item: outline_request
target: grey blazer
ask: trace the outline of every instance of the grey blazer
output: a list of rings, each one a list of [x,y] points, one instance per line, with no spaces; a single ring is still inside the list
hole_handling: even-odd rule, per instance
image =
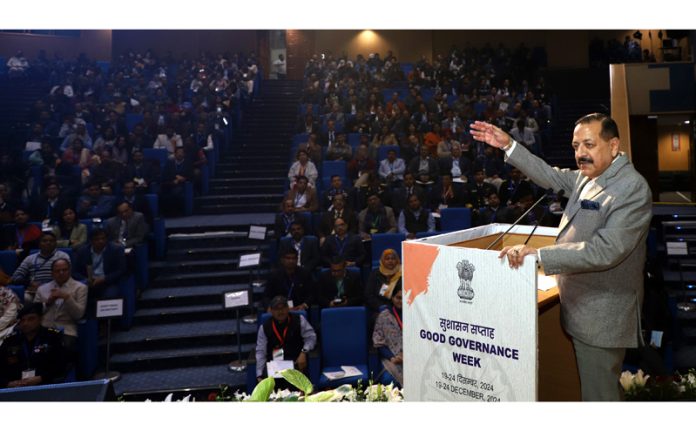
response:
[[[553,168],[518,144],[506,161],[518,168],[539,186],[557,191],[563,189],[570,198],[561,220],[556,244],[539,249],[540,260],[547,275],[558,274],[563,328],[573,337],[588,345],[606,348],[624,348],[637,347],[640,343],[640,313],[643,297],[643,273],[646,251],[646,239],[652,214],[652,196],[647,182],[635,169],[622,152],[604,173],[600,175],[585,193],[583,201],[578,198],[589,179],[576,170]]]
[[[143,214],[139,212],[135,211],[132,216],[127,225],[127,238],[125,247],[132,247],[143,242],[149,231],[149,227],[146,222]],[[121,218],[117,216],[107,219],[105,230],[106,230],[109,241],[118,242],[119,233],[121,225]]]

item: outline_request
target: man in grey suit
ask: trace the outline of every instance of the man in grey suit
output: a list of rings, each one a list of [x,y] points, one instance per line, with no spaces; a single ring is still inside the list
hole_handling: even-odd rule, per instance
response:
[[[134,211],[132,206],[128,201],[123,201],[117,207],[117,216],[112,217],[107,220],[105,228],[107,232],[108,240],[122,245],[126,248],[131,248],[143,242],[149,230],[149,228],[142,213]]]
[[[618,127],[612,119],[602,114],[590,114],[576,121],[572,143],[579,170],[553,169],[496,126],[476,121],[471,127],[474,138],[505,151],[507,162],[518,168],[541,187],[567,191],[569,201],[561,220],[555,245],[537,249],[524,245],[506,246],[500,253],[500,258],[507,257],[510,267],[518,268],[526,255],[537,256],[546,274],[558,276],[563,327],[573,340],[581,383],[583,400],[621,400],[623,395],[618,382],[626,349],[641,345],[640,313],[643,297],[643,272],[646,250],[646,239],[652,214],[651,192],[648,184],[619,149]]]

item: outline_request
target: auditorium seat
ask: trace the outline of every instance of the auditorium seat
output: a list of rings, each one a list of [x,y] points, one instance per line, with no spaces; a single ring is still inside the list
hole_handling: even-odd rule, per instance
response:
[[[449,232],[471,228],[471,210],[468,208],[444,208],[440,211],[441,231],[444,232]]]
[[[396,152],[397,157],[400,157],[400,147],[397,145],[383,145],[378,148],[378,158],[377,162],[378,164],[383,160],[387,158],[387,153],[391,150],[397,151]]]
[[[353,307],[326,308],[321,311],[321,373],[318,384],[319,388],[337,387],[346,384],[356,385],[359,379],[366,383],[369,377],[366,308],[362,307]],[[352,366],[360,370],[362,375],[330,380],[322,373],[327,372],[336,372],[341,370],[341,366]]]
[[[401,257],[401,242],[405,240],[406,236],[401,233],[378,233],[372,235],[371,247],[372,259],[372,268],[376,268],[379,267],[379,261],[383,251],[390,248],[396,250],[397,254]]]

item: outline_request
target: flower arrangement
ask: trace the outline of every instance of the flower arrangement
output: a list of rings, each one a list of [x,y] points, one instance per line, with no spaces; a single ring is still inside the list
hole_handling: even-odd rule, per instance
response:
[[[696,400],[696,370],[690,369],[687,374],[683,375],[677,372],[674,376],[659,376],[652,378],[641,370],[634,374],[628,371],[624,371],[620,378],[620,383],[625,392],[625,399],[628,401],[669,401]]]

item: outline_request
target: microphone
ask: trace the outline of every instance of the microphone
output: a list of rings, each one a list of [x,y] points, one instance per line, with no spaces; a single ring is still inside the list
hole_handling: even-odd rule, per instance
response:
[[[494,246],[518,224],[529,213],[541,203],[544,199],[548,197],[548,194],[554,191],[550,189],[543,195],[526,211],[504,232],[499,235],[486,249],[487,250],[491,249]],[[525,242],[525,245],[534,232],[539,223],[540,218],[529,236]],[[557,194],[565,193],[561,189]]]

